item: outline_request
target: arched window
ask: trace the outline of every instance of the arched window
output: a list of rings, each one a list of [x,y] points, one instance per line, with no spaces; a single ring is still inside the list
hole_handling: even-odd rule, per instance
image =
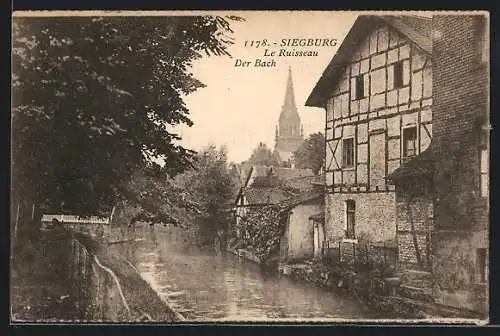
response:
[[[355,201],[353,200],[346,200],[345,204],[347,205],[345,206],[346,212],[346,238],[351,239],[355,239]]]

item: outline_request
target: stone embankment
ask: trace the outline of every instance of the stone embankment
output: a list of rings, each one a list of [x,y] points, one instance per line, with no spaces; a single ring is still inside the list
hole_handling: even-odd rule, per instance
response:
[[[145,322],[149,321],[162,322],[171,322],[182,321],[183,317],[172,309],[167,302],[163,301],[158,295],[139,274],[133,265],[121,256],[110,252],[105,243],[97,240],[85,234],[61,230],[40,232],[38,239],[25,239],[25,246],[21,246],[14,254],[12,284],[12,320],[17,322],[54,321],[76,322],[83,321],[128,322],[132,321]]]

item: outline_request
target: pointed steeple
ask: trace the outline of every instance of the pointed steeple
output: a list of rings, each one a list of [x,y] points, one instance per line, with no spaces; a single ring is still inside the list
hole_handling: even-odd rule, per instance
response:
[[[296,110],[296,104],[294,95],[294,91],[292,73],[291,67],[289,67],[288,70],[288,76],[286,89],[283,107],[292,107]]]
[[[281,161],[288,161],[293,156],[293,152],[303,143],[303,132],[300,117],[297,108],[294,93],[292,74],[290,66],[288,69],[288,75],[285,93],[284,100],[279,118],[279,121],[277,129],[275,133],[276,138],[275,141],[275,151]]]
[[[288,69],[288,76],[286,88],[285,93],[284,101],[280,115],[279,120],[279,132],[280,136],[285,136],[300,137],[300,128],[301,124],[300,117],[298,113],[295,99],[291,66]]]

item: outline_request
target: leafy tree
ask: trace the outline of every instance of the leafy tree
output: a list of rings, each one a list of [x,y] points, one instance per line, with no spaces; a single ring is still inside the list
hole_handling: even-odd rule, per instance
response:
[[[251,156],[248,161],[249,162],[253,164],[260,165],[264,165],[269,166],[273,165],[275,166],[279,165],[279,163],[276,157],[273,153],[267,146],[267,145],[261,142],[260,142],[258,146],[254,150],[251,155]]]
[[[123,220],[130,225],[138,221],[148,222],[152,224],[161,223],[184,227],[189,220],[186,218],[187,213],[196,214],[200,214],[200,206],[194,198],[173,179],[168,176],[163,172],[156,173],[145,167],[135,171],[123,190],[126,199],[121,204],[121,211],[128,214],[127,218],[123,218],[120,224],[124,224]]]
[[[197,205],[198,212],[195,216],[195,220],[196,224],[194,228],[202,243],[213,243],[216,238],[218,238],[225,242],[225,237],[231,217],[229,211],[234,200],[237,190],[237,185],[234,177],[227,160],[227,151],[225,147],[218,149],[214,145],[209,145],[198,154],[194,164],[194,168],[176,177],[176,184],[186,192],[191,198],[190,202]]]
[[[322,133],[318,132],[310,135],[294,153],[295,164],[297,168],[310,168],[317,175],[322,168],[325,156],[325,138]]]
[[[44,203],[49,207],[59,209],[61,205],[79,214],[97,213],[115,204],[124,194],[122,187],[134,171],[146,164],[155,166],[154,158],[163,157],[166,163],[165,171],[172,176],[188,168],[194,153],[175,143],[180,137],[167,126],[181,124],[192,125],[183,97],[204,86],[188,71],[191,64],[204,55],[228,55],[227,46],[232,43],[228,20],[239,19],[210,16],[180,17],[123,17],[13,18],[13,33],[12,181],[14,200],[22,198]]]

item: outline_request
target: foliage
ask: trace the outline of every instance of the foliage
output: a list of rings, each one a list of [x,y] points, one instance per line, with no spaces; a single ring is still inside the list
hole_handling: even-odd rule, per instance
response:
[[[226,149],[223,147],[219,149],[210,144],[194,157],[192,167],[174,178],[169,177],[163,172],[154,173],[146,169],[139,170],[135,172],[126,187],[127,192],[127,198],[134,201],[128,205],[129,209],[135,204],[139,204],[140,208],[131,219],[131,224],[137,221],[142,221],[152,223],[168,223],[184,227],[196,235],[196,238],[203,238],[201,243],[212,243],[218,234],[225,233],[230,219],[229,206],[234,199],[237,189],[234,177],[228,166]]]
[[[176,182],[181,189],[191,198],[191,202],[195,203],[199,212],[196,217],[197,221],[196,231],[198,231],[199,237],[203,237],[204,242],[212,243],[216,236],[222,234],[226,235],[230,219],[230,208],[237,192],[237,186],[233,175],[229,167],[227,159],[227,151],[225,147],[217,148],[213,145],[209,145],[200,152],[196,157],[194,168],[181,175],[176,178]]]
[[[276,156],[272,154],[274,153],[267,147],[267,145],[261,142],[260,142],[257,147],[253,151],[248,161],[249,162],[256,165],[277,166],[279,165],[279,161],[278,161]]]
[[[154,158],[164,157],[167,174],[174,175],[188,168],[194,153],[175,143],[180,137],[168,127],[180,124],[192,125],[183,97],[204,86],[188,71],[193,62],[205,55],[228,55],[227,48],[231,42],[229,23],[224,18],[203,16],[193,17],[127,17],[15,18],[13,24],[13,63],[12,160],[14,194],[45,202],[49,207],[60,209],[61,204],[79,214],[98,213],[104,207],[112,207],[122,194],[121,185],[145,162],[155,166]]]
[[[315,173],[313,174],[318,174],[322,167],[324,162],[325,154],[325,138],[323,134],[319,132],[310,135],[293,154],[294,156],[295,164],[297,168],[309,168]]]
[[[127,200],[122,208],[122,212],[139,205],[139,209],[129,218],[129,223],[132,224],[138,221],[154,223],[168,223],[183,226],[182,222],[186,222],[185,217],[186,212],[196,214],[200,213],[200,206],[192,196],[187,194],[187,190],[178,185],[174,180],[164,173],[154,173],[145,168],[136,170],[123,190]]]
[[[268,258],[279,249],[280,240],[285,228],[281,215],[282,213],[280,208],[274,205],[270,205],[251,210],[242,220],[242,231],[241,238],[242,242],[240,244],[242,247],[251,248],[257,256],[263,260]]]

